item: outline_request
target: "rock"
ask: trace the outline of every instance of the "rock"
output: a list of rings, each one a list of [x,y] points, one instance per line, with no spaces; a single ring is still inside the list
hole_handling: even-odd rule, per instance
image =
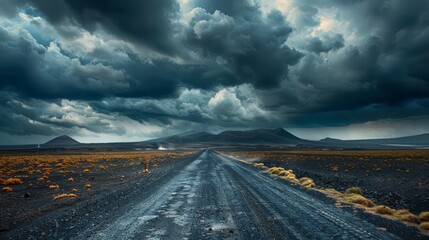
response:
[[[5,232],[9,230],[9,228],[5,226],[0,226],[0,232]]]
[[[27,198],[31,197],[31,194],[29,192],[25,192],[25,195],[24,193],[23,198]]]

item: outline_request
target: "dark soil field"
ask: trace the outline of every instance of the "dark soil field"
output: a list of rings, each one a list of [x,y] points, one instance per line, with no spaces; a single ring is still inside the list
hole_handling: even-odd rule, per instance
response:
[[[2,189],[0,193],[0,232],[8,232],[21,225],[27,224],[33,220],[54,210],[70,206],[103,193],[138,180],[147,179],[147,181],[154,181],[159,177],[167,173],[178,164],[185,164],[195,152],[146,151],[80,152],[28,153],[0,153],[0,182]],[[18,179],[23,183],[13,184],[5,183],[9,178]],[[62,194],[72,194],[59,199],[53,200]],[[149,173],[144,172],[144,163],[148,165]],[[7,192],[5,188],[11,188],[12,192]]]
[[[388,206],[395,209],[407,209],[416,214],[429,210],[429,150],[372,150],[338,151],[294,150],[286,151],[255,151],[227,152],[227,154],[232,155],[255,162],[262,162],[268,167],[282,167],[286,169],[292,169],[298,177],[311,177],[319,188],[333,188],[343,193],[349,187],[359,187],[364,191],[364,195],[378,204]]]

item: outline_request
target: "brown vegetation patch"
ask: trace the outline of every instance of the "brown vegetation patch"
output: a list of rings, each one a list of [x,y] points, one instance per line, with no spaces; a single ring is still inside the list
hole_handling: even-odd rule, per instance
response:
[[[424,230],[429,230],[429,222],[424,222],[420,223],[420,228]]]
[[[14,190],[10,187],[4,187],[3,186],[2,191],[8,192],[12,192]]]
[[[429,212],[427,211],[423,212],[422,212],[419,214],[419,218],[421,222],[429,222]]]
[[[397,212],[393,209],[386,206],[380,205],[369,209],[369,210],[379,214],[386,215],[393,215]]]
[[[53,200],[56,200],[66,198],[75,198],[78,196],[75,194],[59,194],[61,195],[54,196]]]
[[[18,178],[11,178],[7,179],[7,180],[3,182],[3,185],[18,185],[23,184],[22,180]]]

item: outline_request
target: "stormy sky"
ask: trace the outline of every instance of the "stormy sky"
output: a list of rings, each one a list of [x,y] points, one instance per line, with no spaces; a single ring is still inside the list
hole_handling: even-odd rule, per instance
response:
[[[0,0],[0,144],[41,143],[57,135],[67,134],[83,142],[137,141],[189,131],[208,131],[217,132],[228,129],[273,128],[280,126],[303,138],[318,139],[329,137],[348,139],[404,136],[429,132],[429,1],[423,0],[218,0],[131,0],[127,1],[107,0]]]

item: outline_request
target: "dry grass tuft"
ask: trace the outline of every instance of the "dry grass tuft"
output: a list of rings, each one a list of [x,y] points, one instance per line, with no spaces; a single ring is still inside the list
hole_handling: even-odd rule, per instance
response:
[[[366,198],[361,195],[355,194],[348,194],[344,195],[343,199],[348,202],[358,204],[367,207],[371,207],[375,206],[374,202]]]
[[[8,187],[4,187],[3,186],[2,191],[8,192],[12,192],[14,190],[12,188]]]
[[[253,166],[258,167],[263,167],[264,165],[264,163],[254,163]]]
[[[280,167],[273,167],[271,168],[267,171],[274,175],[278,175],[280,172],[285,171],[285,169]]]
[[[49,189],[56,190],[54,189],[59,189],[59,185],[51,185],[50,184]]]
[[[76,180],[75,179],[71,177],[66,181],[72,182]]]
[[[7,179],[7,180],[3,182],[3,185],[18,185],[23,184],[22,180],[18,178],[11,178]]]
[[[399,218],[401,221],[412,223],[418,224],[420,221],[418,216],[410,213],[408,214],[400,215]]]
[[[59,194],[61,195],[54,196],[53,200],[56,200],[64,198],[75,198],[78,196],[75,194]]]
[[[341,198],[345,195],[344,194],[336,190],[336,189],[331,188],[329,189],[324,189],[324,192],[329,196],[336,198]]]
[[[397,210],[395,214],[395,215],[399,217],[399,216],[404,215],[410,214],[410,212],[408,210],[404,209],[399,209],[401,210]]]
[[[99,168],[101,170],[106,170],[108,168],[106,166],[100,165]]]
[[[42,177],[39,178],[37,178],[37,181],[42,182],[46,179]]]
[[[429,212],[425,211],[426,212],[422,212],[419,214],[419,218],[421,222],[429,222]]]
[[[88,169],[84,169],[83,172],[86,173],[90,173],[90,170]]]
[[[85,184],[85,188],[88,190],[90,190],[92,186],[91,184]]]
[[[345,192],[347,194],[354,194],[363,195],[363,192],[361,188],[357,187],[349,187],[351,188],[347,188]]]
[[[420,228],[424,230],[429,230],[429,222],[424,222],[420,223]]]
[[[312,188],[316,186],[314,182],[311,178],[306,177],[302,177],[304,178],[299,179],[300,184],[305,187],[308,188]]]
[[[282,176],[294,175],[293,171],[291,170],[285,170],[280,172],[278,172],[280,173],[277,175]]]
[[[79,192],[78,191],[78,189],[76,188],[72,188],[72,192],[75,193]]]
[[[386,206],[380,205],[379,206],[375,206],[369,210],[379,214],[386,215],[394,215],[396,212],[397,211],[393,209]]]

